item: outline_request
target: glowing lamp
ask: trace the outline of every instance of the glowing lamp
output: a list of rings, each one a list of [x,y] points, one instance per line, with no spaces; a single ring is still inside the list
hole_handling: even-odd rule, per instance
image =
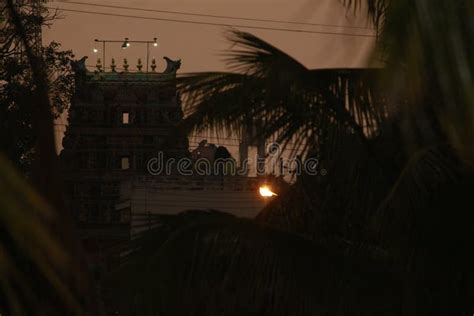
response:
[[[264,185],[259,188],[259,192],[262,197],[268,197],[277,196],[277,194],[271,191],[271,190],[268,186]]]
[[[122,49],[125,49],[130,46],[129,39],[127,38],[125,38],[125,40],[122,45],[122,47],[121,45]]]

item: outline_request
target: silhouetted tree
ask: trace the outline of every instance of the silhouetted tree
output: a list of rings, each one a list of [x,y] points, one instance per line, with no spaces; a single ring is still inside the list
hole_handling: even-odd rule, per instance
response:
[[[1,150],[15,166],[28,175],[31,171],[31,165],[35,157],[35,146],[37,142],[37,126],[33,120],[32,115],[35,104],[35,85],[32,79],[30,68],[24,54],[14,54],[0,59],[0,67],[1,71],[0,78],[0,146]],[[69,102],[74,86],[74,79],[70,68],[71,52],[59,51],[59,44],[53,42],[49,46],[42,48],[42,56],[50,74],[50,87],[49,95],[51,102],[53,119],[57,117],[69,106]]]
[[[0,6],[3,19],[1,23],[0,34],[2,40],[0,47],[0,149],[12,163],[26,174],[31,173],[31,165],[35,157],[35,147],[37,143],[38,131],[37,123],[33,119],[36,101],[36,87],[26,53],[19,37],[16,32],[8,13],[7,6],[4,4]],[[28,2],[19,2],[15,4],[19,18],[24,26],[27,41],[38,55],[42,58],[48,76],[49,88],[48,93],[51,105],[51,114],[57,118],[69,105],[69,101],[74,88],[74,78],[71,71],[70,62],[73,56],[70,51],[60,51],[60,44],[54,42],[44,47],[38,44],[40,27],[47,27],[54,19],[56,15],[50,14],[39,2],[35,11],[32,4]]]

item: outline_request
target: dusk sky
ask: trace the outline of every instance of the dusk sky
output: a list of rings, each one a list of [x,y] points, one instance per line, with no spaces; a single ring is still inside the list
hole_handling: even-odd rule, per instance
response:
[[[151,49],[151,55],[155,57],[158,63],[158,71],[165,66],[161,56],[168,56],[173,59],[182,59],[181,73],[188,72],[216,70],[225,70],[226,66],[220,54],[231,47],[224,37],[225,27],[179,23],[180,22],[155,21],[105,16],[62,11],[62,19],[54,22],[53,28],[44,30],[44,42],[57,41],[61,43],[64,49],[72,49],[78,58],[85,55],[89,56],[88,64],[95,65],[97,57],[101,57],[101,46],[97,55],[92,52],[95,38],[118,40],[128,37],[132,40],[151,40],[156,36],[159,41],[159,47]],[[285,0],[218,0],[175,0],[171,1],[153,0],[130,1],[122,0],[92,1],[77,1],[81,2],[104,5],[114,5],[148,9],[162,10],[263,19],[281,20],[323,24],[367,26],[362,11],[355,16],[352,12],[347,12],[339,0]],[[310,68],[343,67],[360,67],[366,64],[367,56],[374,38],[360,37],[248,29],[240,28],[264,39],[288,53]],[[321,26],[305,26],[290,24],[221,19],[206,17],[185,16],[172,14],[106,8],[73,4],[68,1],[51,1],[48,6],[76,10],[208,22],[329,32],[356,33],[371,33],[370,30]],[[135,66],[137,57],[146,58],[146,50],[144,45],[133,46],[126,50],[120,50],[120,44],[107,44],[107,66],[113,56],[120,67],[124,56],[128,58],[131,68]]]
[[[95,65],[98,58],[102,58],[102,46],[95,46],[94,39],[123,40],[126,36],[132,40],[151,40],[157,36],[159,43],[159,48],[151,48],[151,58],[155,57],[158,65],[157,71],[162,71],[165,66],[163,56],[183,60],[180,73],[206,71],[227,71],[222,54],[230,49],[231,45],[224,38],[226,27],[190,24],[174,22],[115,17],[64,11],[60,11],[61,20],[56,20],[51,28],[44,30],[43,36],[45,44],[53,40],[62,44],[64,49],[71,49],[78,59],[85,55],[89,56],[88,65]],[[352,11],[348,12],[339,0],[294,0],[290,1],[276,0],[175,0],[171,1],[155,0],[128,1],[122,0],[94,1],[90,0],[76,0],[83,3],[120,6],[153,10],[165,10],[212,15],[220,15],[259,19],[292,21],[321,24],[367,27],[367,22],[362,11],[354,15]],[[261,30],[238,28],[250,32],[260,37],[286,52],[310,68],[362,67],[366,65],[374,41],[374,37],[363,37]],[[233,24],[323,32],[372,34],[370,29],[299,25],[224,19],[118,9],[74,4],[69,1],[55,1],[49,3],[49,7],[86,11],[218,23]],[[131,69],[135,68],[138,57],[146,64],[146,47],[142,44],[134,45],[123,51],[120,43],[107,44],[107,67],[114,56],[118,67],[122,66],[123,58],[127,58]],[[209,141],[227,145],[234,157],[237,156],[237,141],[216,139],[215,136],[208,136]],[[58,150],[62,148],[61,141],[65,128],[66,119],[64,115],[56,126]],[[191,148],[195,147],[202,137],[191,137]],[[94,48],[98,48],[98,54],[93,53]]]

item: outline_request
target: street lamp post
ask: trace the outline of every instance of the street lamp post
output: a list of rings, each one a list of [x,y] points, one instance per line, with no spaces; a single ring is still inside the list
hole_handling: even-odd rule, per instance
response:
[[[151,41],[138,41],[128,40],[130,39],[126,37],[124,41],[118,40],[107,40],[95,39],[94,41],[97,43],[102,43],[102,51],[104,67],[105,67],[106,53],[106,44],[109,43],[122,43],[121,48],[125,49],[131,45],[131,43],[135,43],[146,44],[147,54],[146,72],[148,72],[149,68],[150,46],[151,43],[155,47],[159,46],[158,45],[157,39],[156,37]],[[94,49],[94,53],[97,53],[97,49],[95,47]]]

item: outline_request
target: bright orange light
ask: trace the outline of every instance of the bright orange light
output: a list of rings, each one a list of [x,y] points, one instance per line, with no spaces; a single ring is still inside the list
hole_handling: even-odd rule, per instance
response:
[[[271,191],[271,190],[268,186],[264,185],[259,188],[259,192],[262,197],[268,197],[277,196],[277,194]]]

